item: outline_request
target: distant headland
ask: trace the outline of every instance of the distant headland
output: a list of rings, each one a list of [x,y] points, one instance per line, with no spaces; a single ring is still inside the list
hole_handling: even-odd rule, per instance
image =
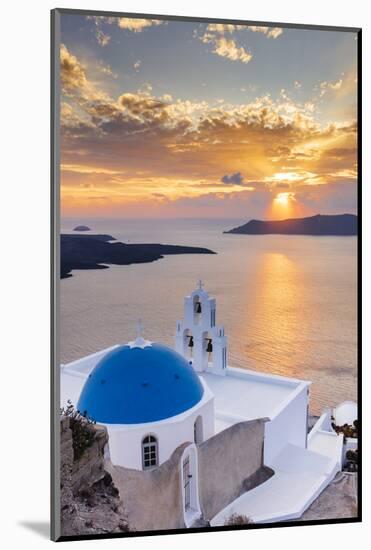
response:
[[[71,271],[78,269],[82,270],[93,269],[104,269],[110,266],[102,264],[126,265],[151,262],[163,258],[164,255],[181,254],[215,254],[215,252],[206,248],[187,246],[156,244],[127,244],[120,242],[111,242],[117,240],[109,235],[93,235],[61,234],[61,278],[67,278],[72,276]]]
[[[297,235],[328,236],[353,236],[358,234],[358,223],[357,216],[352,214],[332,215],[318,215],[303,218],[280,220],[282,221],[272,221],[252,220],[243,225],[224,232],[230,234],[238,234],[261,235],[274,234]]]
[[[89,228],[91,227],[89,227],[85,225],[80,225],[76,226],[73,230],[79,232],[83,232],[92,230]]]

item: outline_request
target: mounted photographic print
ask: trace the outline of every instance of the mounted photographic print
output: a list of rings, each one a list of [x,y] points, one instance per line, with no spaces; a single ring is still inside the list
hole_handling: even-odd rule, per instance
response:
[[[262,528],[289,525],[360,521],[360,359],[358,335],[359,294],[360,138],[360,29],[56,9],[52,13],[52,200],[53,217],[52,460],[52,539],[59,540],[133,536],[164,533]]]

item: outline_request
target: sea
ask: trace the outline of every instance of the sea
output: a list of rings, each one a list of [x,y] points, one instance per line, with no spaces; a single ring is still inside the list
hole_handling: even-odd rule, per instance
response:
[[[174,220],[142,219],[65,219],[61,220],[61,231],[70,234],[76,225],[87,224],[94,233],[107,233],[124,243],[156,243],[208,247],[218,254],[212,255],[170,255],[151,263],[111,267],[103,270],[73,271],[72,277],[60,281],[60,346],[61,362],[66,363],[115,344],[125,343],[135,337],[138,318],[142,321],[144,338],[174,346],[176,321],[182,318],[184,297],[195,289],[200,278],[205,288],[217,301],[216,322],[224,325],[228,341],[228,365],[312,381],[310,414],[319,414],[324,407],[333,406],[344,400],[356,400],[357,376],[357,237],[336,237],[265,235],[258,236],[222,233],[247,221],[246,220],[214,219],[178,219]]]

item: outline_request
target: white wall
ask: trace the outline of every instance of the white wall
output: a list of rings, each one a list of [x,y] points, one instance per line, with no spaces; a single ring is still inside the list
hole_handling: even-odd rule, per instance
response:
[[[142,463],[141,444],[144,437],[149,434],[156,435],[158,442],[159,462],[160,464],[167,460],[178,446],[186,441],[194,442],[194,424],[198,416],[202,416],[202,423],[203,441],[214,434],[214,397],[204,380],[200,379],[204,389],[204,393],[200,402],[189,410],[168,420],[163,420],[158,422],[134,425],[130,424],[126,425],[106,424],[109,435],[109,451],[111,459],[114,464],[142,470]],[[88,375],[98,362],[111,348],[109,348],[68,364],[61,369],[61,405],[66,406],[69,399],[76,406],[81,392]]]
[[[198,416],[202,416],[203,422],[203,435],[205,440],[214,434],[214,407],[213,398],[209,396],[202,400],[200,404],[194,407],[189,411],[165,421],[135,425],[114,425],[106,424],[109,435],[109,450],[111,459],[114,464],[136,469],[142,469],[142,452],[141,450],[142,440],[145,436],[150,434],[156,436],[158,442],[159,464],[161,464],[168,459],[176,448],[184,442],[194,442],[194,424]]]
[[[287,443],[290,443],[305,448],[307,439],[307,416],[308,394],[308,387],[303,383],[298,390],[298,392],[281,412],[265,425],[264,463],[269,466],[277,455]]]

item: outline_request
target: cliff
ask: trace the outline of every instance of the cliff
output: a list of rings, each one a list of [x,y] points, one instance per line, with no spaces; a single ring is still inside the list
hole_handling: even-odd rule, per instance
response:
[[[310,217],[293,219],[289,219],[278,221],[272,221],[252,220],[245,224],[223,233],[256,235],[273,234],[302,235],[329,236],[348,236],[357,235],[358,231],[358,223],[357,216],[350,214],[343,214],[341,215],[317,215]]]
[[[61,234],[61,278],[72,277],[71,271],[77,269],[104,269],[108,267],[106,264],[125,265],[151,262],[163,258],[164,255],[181,254],[216,254],[213,251],[206,248],[187,246],[156,244],[127,244],[120,242],[111,242],[116,240],[111,235],[97,235]]]
[[[60,423],[61,487],[61,537],[95,534],[128,532],[128,527],[126,517],[120,497],[119,492],[113,483],[111,475],[104,469],[104,448],[108,441],[107,430],[101,426],[93,426],[91,444],[77,452],[74,432],[71,428],[71,418],[67,416],[61,416]]]

